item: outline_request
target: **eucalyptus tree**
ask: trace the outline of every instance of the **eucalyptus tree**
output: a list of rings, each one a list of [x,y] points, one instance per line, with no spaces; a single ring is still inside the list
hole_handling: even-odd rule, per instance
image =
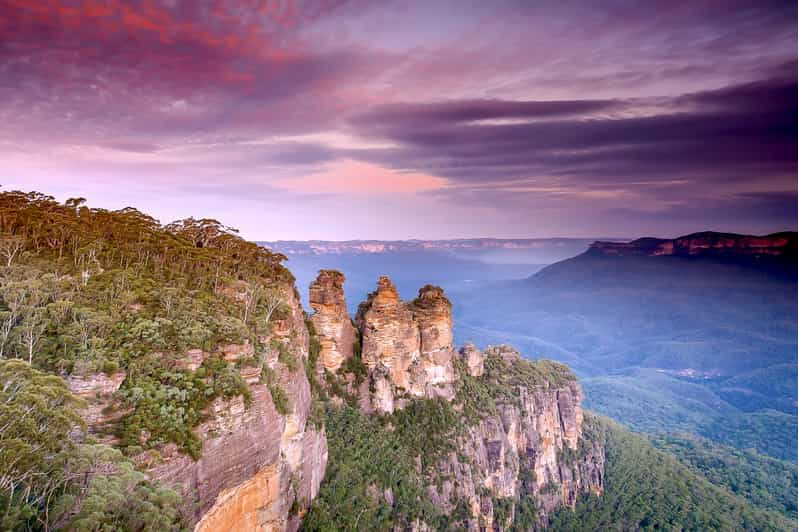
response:
[[[11,524],[26,516],[20,514],[23,510],[40,507],[46,503],[52,491],[61,482],[65,457],[75,446],[69,436],[76,428],[84,426],[77,409],[83,405],[83,401],[71,394],[64,380],[57,376],[40,372],[21,360],[0,360],[0,529],[16,528]]]

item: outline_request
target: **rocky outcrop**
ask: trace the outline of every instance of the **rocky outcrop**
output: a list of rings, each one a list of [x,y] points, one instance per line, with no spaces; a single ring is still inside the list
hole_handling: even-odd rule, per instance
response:
[[[70,390],[74,394],[86,399],[108,396],[117,391],[126,378],[126,373],[122,371],[111,374],[99,373],[82,376],[74,375],[68,376],[66,380]]]
[[[467,373],[473,377],[480,377],[484,372],[484,354],[472,343],[467,343],[460,349],[459,354],[461,359],[464,363]]]
[[[388,413],[401,406],[407,398],[434,397],[453,397],[454,370],[452,364],[453,357],[451,305],[440,288],[429,286],[422,288],[417,299],[409,303],[401,300],[395,287],[388,277],[379,278],[377,289],[359,307],[355,322],[360,332],[362,343],[361,352],[362,360],[368,369],[373,392],[370,403],[373,409],[379,412]]]
[[[272,335],[262,339],[267,348],[262,363],[274,377],[271,386],[279,386],[288,398],[288,413],[282,414],[277,410],[268,385],[260,381],[261,367],[241,366],[240,371],[250,389],[251,403],[246,405],[242,397],[215,400],[207,409],[207,420],[194,430],[204,447],[198,461],[182,453],[172,444],[159,448],[157,453],[148,452],[137,457],[138,463],[154,478],[167,485],[179,487],[184,499],[183,513],[196,531],[241,530],[294,530],[298,528],[301,517],[317,494],[326,467],[327,457],[326,436],[322,428],[308,425],[308,418],[311,407],[311,388],[302,363],[308,356],[308,334],[304,321],[304,313],[292,286],[283,286],[281,295],[290,311],[287,317],[272,323]],[[246,344],[221,346],[218,353],[228,361],[242,360],[254,354],[253,345]],[[279,344],[300,362],[292,369],[279,360]],[[200,350],[191,350],[186,356],[188,367],[200,365],[204,355]]]
[[[456,354],[453,343],[453,334],[452,305],[446,297],[442,288],[430,285],[426,285],[419,290],[418,297],[408,305],[418,326],[420,334],[420,359],[424,374],[425,396],[430,397],[444,397],[451,400],[454,393],[452,383],[456,380],[452,361]]]
[[[755,258],[764,257],[794,260],[798,258],[798,233],[785,232],[762,236],[744,235],[727,233],[703,232],[672,239],[642,238],[629,242],[594,242],[587,253],[596,255],[613,256],[667,256],[733,258]]]
[[[352,323],[347,309],[343,286],[345,279],[342,273],[332,270],[322,270],[315,281],[310,286],[309,304],[315,312],[310,318],[314,326],[321,347],[319,358],[324,368],[333,373],[337,371],[344,362],[352,357],[357,333]]]
[[[573,506],[581,493],[600,494],[603,490],[604,450],[598,443],[589,441],[582,434],[583,413],[581,403],[583,396],[581,388],[573,376],[563,372],[554,382],[546,379],[517,386],[511,400],[497,400],[495,413],[483,415],[477,423],[471,424],[458,443],[458,449],[439,464],[429,488],[433,503],[447,511],[453,511],[456,505],[464,503],[471,516],[466,525],[469,530],[502,530],[511,527],[518,504],[534,502],[535,510],[534,527],[544,525],[553,511],[562,506]],[[479,358],[490,366],[484,378],[494,383],[510,379],[522,364],[532,364],[522,360],[516,351],[506,346],[488,348]],[[464,351],[473,360],[477,360],[474,346],[468,346]]]
[[[473,344],[467,344],[457,353],[453,345],[451,304],[440,287],[424,286],[415,300],[407,303],[401,300],[393,283],[386,277],[380,277],[376,290],[360,305],[355,322],[362,337],[362,359],[367,375],[357,390],[349,388],[349,393],[358,395],[360,408],[368,412],[391,413],[403,408],[415,398],[436,398],[450,403],[463,419],[463,428],[455,435],[456,449],[421,470],[431,501],[446,514],[467,514],[461,525],[470,530],[502,530],[510,527],[520,505],[526,505],[519,512],[527,521],[517,524],[523,528],[544,526],[552,512],[561,506],[573,506],[581,493],[599,494],[603,491],[604,451],[599,443],[590,441],[583,433],[582,389],[568,367],[549,361],[529,362],[510,346],[494,346],[481,351]],[[390,494],[377,497],[389,504]]]
[[[110,444],[116,443],[117,439],[109,429],[113,423],[119,419],[127,411],[114,408],[113,394],[119,389],[126,378],[126,374],[123,370],[112,374],[98,373],[86,375],[71,375],[66,378],[67,384],[72,393],[86,400],[86,405],[81,412],[81,416],[85,422],[88,435],[101,443]]]

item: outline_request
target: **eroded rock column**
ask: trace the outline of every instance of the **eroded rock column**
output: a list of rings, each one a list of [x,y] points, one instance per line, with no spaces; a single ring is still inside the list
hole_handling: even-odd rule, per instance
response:
[[[310,318],[316,330],[317,336],[321,345],[320,360],[325,369],[333,373],[337,371],[345,361],[353,356],[353,347],[356,340],[356,330],[352,324],[346,305],[345,294],[343,289],[345,278],[343,274],[334,270],[321,270],[317,278],[310,286],[309,304],[315,312]]]

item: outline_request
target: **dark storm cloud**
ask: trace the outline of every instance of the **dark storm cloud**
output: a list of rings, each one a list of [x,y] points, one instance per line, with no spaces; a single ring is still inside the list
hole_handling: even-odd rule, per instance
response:
[[[391,124],[396,121],[407,123],[417,123],[423,127],[435,124],[443,125],[492,120],[527,119],[572,116],[621,108],[621,102],[610,100],[541,101],[467,100],[432,103],[398,104],[380,106],[367,113],[354,118],[352,122],[368,127],[377,124]]]
[[[359,154],[401,170],[421,170],[444,176],[456,182],[507,182],[553,176],[581,185],[656,180],[685,179],[696,182],[704,181],[758,179],[798,172],[798,76],[789,70],[788,75],[713,91],[708,91],[659,102],[650,109],[646,109],[647,101],[611,102],[587,102],[581,111],[577,102],[563,102],[562,106],[550,106],[553,102],[495,102],[487,106],[482,102],[449,102],[438,105],[392,105],[386,109],[378,108],[353,120],[353,126],[362,136],[377,137],[396,143],[400,147]],[[532,120],[522,123],[474,123],[469,120],[522,117]],[[625,107],[629,110],[625,116],[590,115],[590,111],[608,111]],[[585,116],[559,118],[577,113]]]

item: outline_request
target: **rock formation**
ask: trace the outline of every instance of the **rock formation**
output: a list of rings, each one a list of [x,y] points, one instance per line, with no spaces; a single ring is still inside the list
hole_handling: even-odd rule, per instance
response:
[[[466,429],[457,439],[457,451],[448,454],[424,473],[429,494],[434,505],[449,514],[464,506],[468,515],[462,525],[471,530],[501,530],[511,526],[516,507],[523,501],[535,501],[535,526],[544,525],[553,511],[561,506],[573,506],[581,493],[602,493],[604,450],[599,444],[583,437],[582,390],[572,373],[564,366],[551,362],[532,363],[522,360],[518,352],[507,346],[489,347],[482,353],[474,344],[466,344],[457,354],[452,343],[452,320],[451,305],[440,287],[422,287],[416,300],[403,303],[390,279],[381,276],[376,290],[360,305],[355,322],[362,336],[362,360],[367,370],[366,380],[355,393],[360,393],[359,406],[368,412],[390,413],[403,408],[412,398],[437,398],[449,402],[464,418],[470,415],[477,418],[464,421]],[[492,405],[473,404],[469,413],[464,403],[474,399],[455,395],[465,378],[472,378],[489,395],[501,392],[490,400]]]
[[[343,288],[344,276],[324,269],[310,288],[310,303],[315,312],[310,318],[320,346],[319,361],[349,396],[345,399],[368,413],[391,414],[407,406],[415,398],[446,402],[462,419],[462,427],[454,435],[456,450],[435,458],[421,472],[430,501],[445,514],[465,511],[460,524],[470,530],[501,530],[511,527],[521,505],[535,504],[533,527],[544,526],[552,512],[560,506],[573,506],[581,493],[602,493],[604,449],[583,436],[582,388],[567,368],[556,363],[523,361],[517,351],[504,345],[480,350],[471,343],[456,352],[452,332],[452,306],[440,287],[423,286],[414,301],[402,302],[392,281],[381,276],[376,289],[359,307],[354,327],[347,311]],[[194,429],[204,448],[196,461],[170,443],[134,457],[137,464],[154,479],[181,490],[184,502],[183,513],[195,531],[238,530],[294,531],[318,492],[328,463],[326,431],[308,422],[312,406],[311,381],[322,374],[306,375],[310,338],[303,311],[293,287],[286,284],[279,291],[289,311],[273,321],[270,334],[258,339],[265,352],[248,343],[220,346],[217,355],[237,365],[252,397],[248,406],[242,396],[215,400],[206,408],[207,419]],[[112,395],[126,378],[124,372],[108,376],[103,374],[69,378],[72,391],[90,400],[85,414],[92,432],[113,417]],[[209,354],[194,348],[175,360],[176,367],[195,372]],[[288,411],[277,408],[269,386],[280,386],[288,400]],[[349,358],[362,375],[338,375],[338,371]],[[287,364],[280,351],[297,357],[298,364]],[[261,379],[262,367],[272,376],[267,383]],[[393,494],[381,497],[389,505]]]
[[[420,334],[420,358],[422,367],[424,371],[425,395],[429,397],[444,397],[450,400],[453,396],[453,389],[452,384],[455,378],[454,369],[452,363],[455,353],[453,342],[453,333],[452,306],[440,287],[426,285],[419,290],[418,297],[408,305],[418,326]]]
[[[273,373],[275,382],[287,395],[289,411],[284,415],[277,411],[268,386],[260,378],[262,368],[242,365],[239,370],[251,392],[251,404],[246,406],[241,396],[230,399],[216,399],[206,410],[207,420],[193,430],[202,443],[202,453],[198,461],[179,451],[176,445],[168,444],[133,457],[137,464],[153,478],[180,491],[183,497],[183,514],[196,531],[245,530],[297,530],[301,517],[317,494],[325,471],[327,459],[327,442],[324,430],[308,424],[311,401],[311,388],[302,363],[308,356],[309,337],[304,321],[304,312],[291,285],[281,287],[282,296],[289,310],[288,317],[273,322],[271,336],[261,339],[267,347],[262,363]],[[68,378],[70,390],[88,400],[89,405],[83,415],[94,438],[103,436],[101,428],[121,414],[113,412],[111,394],[118,390],[126,375],[121,372],[110,376],[102,374]],[[220,346],[218,354],[231,363],[254,355],[251,343]],[[209,354],[193,348],[176,365],[182,369],[195,371]],[[293,371],[278,359],[279,344],[300,362]],[[109,444],[112,437],[104,436]]]
[[[484,356],[473,343],[466,343],[460,350],[459,354],[465,365],[468,374],[473,377],[480,377],[484,372]]]
[[[452,364],[453,355],[451,305],[439,287],[426,286],[420,289],[418,298],[408,304],[401,300],[393,283],[385,276],[379,279],[377,288],[359,307],[355,322],[360,331],[362,342],[362,361],[370,371],[371,389],[375,390],[371,402],[372,406],[377,412],[389,413],[402,404],[406,398],[435,397],[453,398],[454,370]]]
[[[777,233],[765,236],[755,236],[725,233],[703,232],[684,236],[674,239],[642,238],[629,242],[595,242],[588,252],[599,255],[612,256],[634,255],[639,256],[665,256],[730,258],[741,257],[753,258],[764,257],[794,260],[798,259],[798,234],[789,232]]]
[[[302,364],[294,371],[278,360],[278,350],[270,347],[263,363],[274,372],[276,382],[288,395],[289,411],[285,416],[277,412],[267,384],[249,383],[253,403],[246,409],[241,398],[214,401],[209,410],[209,420],[196,429],[203,443],[203,454],[197,462],[183,454],[168,456],[150,468],[151,475],[165,483],[182,485],[184,499],[189,505],[196,531],[237,530],[297,530],[304,511],[317,494],[326,467],[327,447],[324,431],[310,426],[307,421],[311,405],[310,385]],[[304,322],[304,313],[292,286],[283,286],[283,297],[290,310],[288,317],[274,322],[270,344],[280,343],[301,362],[307,358],[309,337]],[[225,356],[249,352],[250,347],[232,348],[226,345]]]
[[[315,312],[310,318],[315,328],[321,347],[320,360],[324,368],[333,373],[337,371],[343,363],[353,355],[353,347],[356,341],[356,330],[352,324],[347,308],[343,287],[345,278],[342,273],[332,270],[322,270],[315,281],[310,286],[309,304]]]
[[[436,506],[452,512],[456,503],[465,501],[471,517],[467,524],[469,530],[503,530],[512,526],[516,508],[523,501],[534,501],[536,509],[536,526],[546,523],[552,512],[561,506],[573,506],[581,493],[600,494],[603,490],[604,449],[596,442],[587,441],[582,434],[583,411],[581,405],[583,394],[578,382],[571,375],[556,382],[541,380],[534,384],[519,385],[513,400],[497,401],[496,412],[482,417],[478,423],[471,424],[458,443],[458,451],[438,463],[435,481],[429,484],[431,497]],[[493,382],[513,374],[522,362],[519,353],[508,346],[490,347],[482,354],[472,345],[461,350],[468,374],[486,372],[485,377]],[[496,507],[497,503],[505,506],[501,512]],[[491,370],[484,370],[482,364],[487,364]]]

